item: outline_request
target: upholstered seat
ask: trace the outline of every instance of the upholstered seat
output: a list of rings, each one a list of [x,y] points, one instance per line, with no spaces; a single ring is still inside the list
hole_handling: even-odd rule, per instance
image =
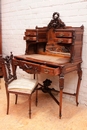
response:
[[[38,84],[38,80],[34,79],[22,78],[17,78],[15,65],[13,63],[13,56],[12,54],[9,56],[4,57],[6,58],[2,58],[2,64],[3,76],[5,81],[5,85],[7,98],[7,115],[9,112],[9,102],[10,96],[9,98],[10,93],[13,94],[17,95],[16,96],[15,104],[17,104],[17,99],[19,94],[24,95],[28,95],[29,97],[29,118],[31,118],[31,96],[35,90],[36,92],[36,106],[37,104],[37,93],[38,89],[37,91]]]
[[[13,91],[23,93],[30,94],[31,94],[38,83],[38,81],[34,79],[35,80],[31,79],[27,79],[22,78],[15,80],[8,85],[8,91],[13,92],[15,92]]]

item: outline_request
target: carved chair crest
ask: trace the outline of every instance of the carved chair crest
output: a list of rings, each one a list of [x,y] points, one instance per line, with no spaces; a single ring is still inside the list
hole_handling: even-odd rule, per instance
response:
[[[12,62],[13,56],[12,51],[10,56],[7,55],[4,59],[3,57],[3,62],[5,63],[3,63],[5,67],[6,74],[5,78],[6,76],[5,80],[6,82],[10,82],[11,80],[16,78],[16,75],[14,75],[13,70]]]

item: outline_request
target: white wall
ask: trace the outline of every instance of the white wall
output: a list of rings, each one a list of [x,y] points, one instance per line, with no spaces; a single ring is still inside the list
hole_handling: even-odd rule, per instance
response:
[[[55,11],[60,13],[60,17],[64,22],[68,27],[68,25],[73,26],[79,26],[84,25],[84,29],[83,48],[82,56],[83,60],[82,67],[83,73],[80,91],[79,96],[79,102],[87,105],[87,78],[86,80],[87,72],[87,48],[87,0],[43,0],[1,0],[2,18],[2,47],[3,55],[7,55],[8,54],[12,51],[14,55],[24,54],[26,45],[24,40],[23,39],[25,29],[31,28],[35,28],[37,26],[45,26],[48,24],[52,17],[52,15]],[[76,87],[77,81],[77,77],[76,72],[72,72],[74,73],[67,74],[65,77],[65,90],[69,91],[70,92],[74,92]],[[53,76],[55,77],[48,76],[53,82],[53,86],[57,88],[58,86],[58,77]],[[44,80],[47,76],[48,75],[41,74],[40,79],[40,80]],[[69,96],[65,96],[70,100],[75,101],[75,99]]]

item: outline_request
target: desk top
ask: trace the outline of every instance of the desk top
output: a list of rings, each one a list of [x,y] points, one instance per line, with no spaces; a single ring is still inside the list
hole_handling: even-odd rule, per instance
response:
[[[32,62],[42,64],[46,64],[57,65],[61,64],[68,63],[70,59],[67,57],[59,57],[50,55],[36,54],[31,54],[29,55],[24,55],[14,56],[14,58],[21,60],[23,60]]]

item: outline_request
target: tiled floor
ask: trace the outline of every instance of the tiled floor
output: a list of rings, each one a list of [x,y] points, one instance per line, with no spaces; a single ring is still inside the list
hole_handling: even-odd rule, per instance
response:
[[[63,100],[62,117],[63,118],[59,119],[58,114],[58,107],[57,105],[48,94],[45,94],[41,92],[39,92],[39,100],[38,105],[36,108],[34,100],[35,99],[35,95],[33,95],[32,100],[32,117],[30,120],[28,117],[28,97],[22,96],[19,97],[18,103],[16,106],[14,103],[14,97],[15,96],[11,95],[10,108],[9,115],[6,115],[6,97],[4,85],[3,78],[2,80],[0,92],[0,130],[87,130],[87,106],[84,106],[80,104],[79,104],[78,108],[75,104],[75,102],[71,102],[64,99]]]

